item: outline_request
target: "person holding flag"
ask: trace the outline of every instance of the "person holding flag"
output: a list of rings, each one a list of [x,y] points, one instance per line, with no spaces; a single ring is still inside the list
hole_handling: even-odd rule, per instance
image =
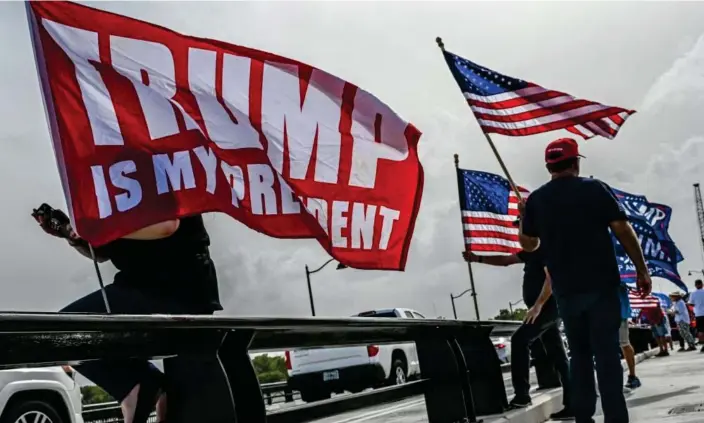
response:
[[[507,266],[523,263],[524,267],[522,293],[523,301],[529,308],[524,324],[511,336],[511,376],[515,394],[509,404],[511,408],[523,408],[531,405],[529,372],[530,362],[530,354],[529,349],[536,340],[541,339],[545,346],[547,356],[559,374],[563,389],[563,399],[564,409],[551,415],[551,420],[570,420],[574,418],[571,408],[571,391],[569,381],[569,363],[559,329],[560,322],[556,304],[552,294],[550,281],[545,272],[542,258],[539,251],[529,253],[524,251],[508,255],[477,255],[471,252],[466,251],[462,253],[466,261],[497,266]]]
[[[105,245],[94,248],[76,234],[66,213],[44,204],[32,215],[47,234],[67,241],[69,245],[82,255],[100,262],[111,261],[118,270],[114,282],[75,301],[61,310],[62,313],[164,314],[198,314],[209,315],[222,309],[215,267],[209,253],[210,240],[201,215],[197,215],[153,224]],[[219,382],[227,379],[219,360],[197,361],[176,357],[165,360],[166,376],[147,360],[133,359],[105,361],[101,360],[88,362],[75,366],[77,371],[102,388],[119,402],[126,423],[145,423],[156,407],[158,422],[164,422],[167,415],[166,400],[188,400],[192,398],[180,398],[182,391],[173,381],[183,375],[177,366],[197,366],[201,377],[209,375],[209,387],[194,387],[208,393],[214,404],[219,404]],[[220,413],[225,417],[226,410],[209,410],[208,413]],[[209,421],[207,413],[202,415],[204,421]],[[172,374],[171,368],[180,374]]]
[[[525,202],[519,203],[520,214],[519,241],[522,249],[531,252],[541,248],[552,284],[560,315],[564,322],[571,353],[571,381],[573,389],[573,409],[577,423],[593,422],[593,416],[596,410],[596,389],[594,381],[594,361],[595,363],[606,423],[629,423],[629,416],[623,392],[623,372],[620,361],[619,346],[619,330],[621,326],[621,303],[619,297],[621,279],[610,232],[614,233],[635,265],[638,285],[642,294],[650,294],[652,283],[640,244],[623,208],[608,185],[597,179],[579,177],[581,156],[575,139],[561,138],[550,143],[545,149],[545,161],[551,180],[533,192]]]

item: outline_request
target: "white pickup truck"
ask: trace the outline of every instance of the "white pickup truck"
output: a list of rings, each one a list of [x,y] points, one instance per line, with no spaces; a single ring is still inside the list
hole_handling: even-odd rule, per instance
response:
[[[0,423],[83,423],[80,386],[75,382],[75,373],[73,369],[67,366],[57,367],[17,369],[0,371]]]
[[[406,383],[408,379],[420,376],[420,370],[415,343],[409,343],[347,347],[302,349],[285,352],[288,375],[288,383],[291,388],[300,392],[303,401],[310,402],[330,398],[331,394],[346,391],[357,393],[369,388]],[[354,317],[425,319],[423,315],[413,310],[401,308],[375,310],[361,313]]]

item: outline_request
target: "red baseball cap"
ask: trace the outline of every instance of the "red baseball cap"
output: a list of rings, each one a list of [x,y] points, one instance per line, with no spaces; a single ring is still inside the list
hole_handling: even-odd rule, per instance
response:
[[[559,162],[567,159],[571,159],[579,157],[586,157],[579,153],[578,143],[573,138],[561,138],[549,143],[545,150],[545,163],[551,164]]]

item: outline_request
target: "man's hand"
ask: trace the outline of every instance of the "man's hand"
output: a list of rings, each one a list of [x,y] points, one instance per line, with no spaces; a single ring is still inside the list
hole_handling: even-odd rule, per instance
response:
[[[46,233],[56,237],[69,239],[76,235],[71,226],[69,217],[61,210],[51,208],[48,204],[42,204],[39,208],[33,211],[32,216]]]
[[[521,198],[518,203],[517,206],[519,213],[519,214],[522,218],[525,212],[525,200]]]
[[[536,304],[534,306],[529,309],[523,321],[527,324],[532,324],[536,321],[542,310],[542,305]]]
[[[463,255],[464,260],[468,262],[479,262],[479,256],[471,252],[467,251],[463,251],[462,255]]]
[[[639,292],[642,297],[649,295],[652,291],[652,281],[650,276],[648,272],[637,271],[637,285]]]

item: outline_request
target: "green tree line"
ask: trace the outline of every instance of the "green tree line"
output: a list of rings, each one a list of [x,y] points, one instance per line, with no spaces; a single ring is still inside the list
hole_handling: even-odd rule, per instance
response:
[[[499,314],[494,317],[493,320],[510,320],[523,321],[525,317],[528,310],[524,308],[517,308],[512,312],[508,309],[500,309]]]

